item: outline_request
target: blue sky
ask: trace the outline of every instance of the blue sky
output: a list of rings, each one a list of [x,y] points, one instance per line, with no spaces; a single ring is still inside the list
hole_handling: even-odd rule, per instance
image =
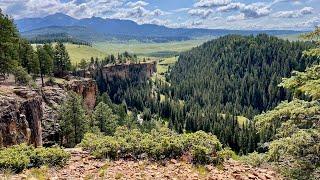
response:
[[[149,23],[170,26],[168,27],[208,28],[215,29],[219,28],[234,29],[284,29],[307,30],[312,29],[316,26],[320,25],[320,0],[143,0],[54,0],[0,0],[0,8],[6,13],[17,19],[28,17],[41,17],[56,13],[64,13],[76,18],[86,18],[94,16],[105,18],[130,19],[140,24]]]

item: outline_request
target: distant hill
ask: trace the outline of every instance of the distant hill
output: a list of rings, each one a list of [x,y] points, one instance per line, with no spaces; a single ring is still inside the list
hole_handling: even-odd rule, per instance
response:
[[[96,17],[80,19],[76,19],[61,13],[51,15],[41,18],[27,18],[14,21],[22,35],[27,38],[33,38],[40,35],[55,33],[66,33],[75,38],[86,41],[124,40],[123,41],[129,40],[148,41],[157,42],[178,41],[191,39],[203,36],[220,36],[232,34],[246,35],[264,33],[271,35],[288,35],[302,33],[298,31],[282,30],[267,30],[257,31],[237,30],[215,29],[201,29],[197,28],[193,29],[183,28],[170,28],[153,24],[144,24],[140,25],[133,21],[127,20],[112,19]]]

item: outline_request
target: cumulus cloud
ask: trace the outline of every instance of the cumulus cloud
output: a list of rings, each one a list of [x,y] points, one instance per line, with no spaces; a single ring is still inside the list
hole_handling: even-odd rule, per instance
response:
[[[2,0],[0,5],[3,10],[7,13],[11,14],[14,18],[31,17],[35,17],[44,16],[55,13],[59,12],[67,14],[74,17],[81,18],[95,16],[99,16],[104,17],[107,13],[112,12],[116,9],[124,5],[125,0],[85,0],[80,3],[76,0],[66,1],[68,2],[63,2],[59,0]]]
[[[243,13],[241,13],[237,15],[232,15],[227,17],[227,21],[233,21],[244,20],[245,18],[245,14]]]
[[[280,11],[273,14],[272,16],[276,18],[298,18],[303,16],[306,15],[312,14],[314,9],[311,7],[305,7],[299,10],[291,11]]]
[[[210,7],[221,6],[226,5],[231,3],[231,0],[198,0],[199,1],[194,4],[194,7]]]
[[[240,20],[252,18],[258,18],[262,17],[267,16],[271,13],[271,6],[268,4],[260,2],[256,3],[247,4],[238,2],[232,2],[229,0],[201,0],[193,5],[197,8],[195,8],[188,11],[190,15],[194,16],[198,16],[204,19],[208,18],[209,16],[215,12],[223,12],[221,13],[233,11],[238,12],[240,13],[235,15],[231,15],[227,18],[230,20]]]
[[[320,26],[320,16],[316,17],[314,17],[304,22],[296,24],[295,27],[300,28],[309,28],[311,29],[317,26]]]
[[[230,4],[223,6],[217,8],[217,11],[223,12],[227,12],[229,11],[243,9],[246,5],[243,3],[230,3]]]
[[[150,3],[144,2],[146,1],[142,1],[132,2],[131,1],[126,4],[130,7],[139,7],[146,6]]]
[[[271,10],[269,6],[263,3],[252,3],[240,9],[240,10],[244,15],[247,18],[257,18],[269,15],[271,12]]]
[[[209,17],[213,12],[213,10],[209,9],[192,9],[188,11],[189,14],[193,16],[197,16],[202,18],[205,19]]]

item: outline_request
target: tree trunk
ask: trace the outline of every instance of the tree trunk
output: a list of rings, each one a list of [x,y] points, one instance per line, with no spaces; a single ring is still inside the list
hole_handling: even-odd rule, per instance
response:
[[[40,73],[42,85],[43,88],[44,86],[44,77],[43,73]]]

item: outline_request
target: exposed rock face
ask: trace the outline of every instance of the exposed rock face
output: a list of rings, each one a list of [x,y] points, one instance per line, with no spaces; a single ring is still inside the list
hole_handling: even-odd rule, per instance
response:
[[[95,106],[96,102],[96,98],[98,94],[98,88],[96,83],[93,79],[89,78],[83,78],[79,80],[73,80],[68,82],[65,86],[66,90],[71,90],[82,96],[84,101],[85,107],[90,110],[93,110]]]
[[[97,86],[94,80],[90,79],[83,79],[79,80],[72,80],[60,86],[47,86],[39,90],[33,90],[25,87],[17,88],[14,86],[0,86],[0,146],[11,146],[16,144],[25,143],[31,144],[35,146],[49,146],[58,143],[60,139],[60,130],[58,113],[59,107],[67,98],[67,91],[70,90],[74,91],[80,95],[83,96],[85,105],[89,110],[93,110],[96,102],[97,92]]]
[[[102,74],[105,81],[112,81],[115,79],[126,79],[137,78],[142,79],[149,78],[151,77],[153,73],[157,72],[157,66],[156,62],[146,62],[148,63],[130,64],[121,64],[104,66],[102,70]]]
[[[58,115],[59,106],[64,102],[67,97],[67,92],[61,88],[59,87],[53,87],[47,86],[42,89],[42,96],[44,100],[43,107],[44,115],[42,121],[43,133],[42,131],[43,141],[43,145],[46,146],[50,146],[59,142],[60,138],[60,128],[59,124]]]
[[[36,92],[23,88],[19,89],[15,89],[12,87],[8,87],[0,92],[0,147],[3,146],[5,147],[17,144],[24,143],[31,144],[35,146],[42,146],[42,133],[41,120],[43,115],[42,108],[42,98]]]
[[[73,91],[82,96],[84,100],[85,107],[89,110],[93,110],[96,102],[96,98],[98,94],[98,90],[97,85],[95,81],[91,79],[87,79],[81,78],[83,79],[74,79],[64,83],[59,86],[61,87],[55,87],[47,86],[42,89],[42,95],[45,103],[43,105],[44,111],[44,115],[42,123],[43,129],[43,142],[44,146],[50,146],[59,142],[60,140],[60,128],[59,124],[58,115],[59,106],[66,100],[67,96],[67,91]]]

